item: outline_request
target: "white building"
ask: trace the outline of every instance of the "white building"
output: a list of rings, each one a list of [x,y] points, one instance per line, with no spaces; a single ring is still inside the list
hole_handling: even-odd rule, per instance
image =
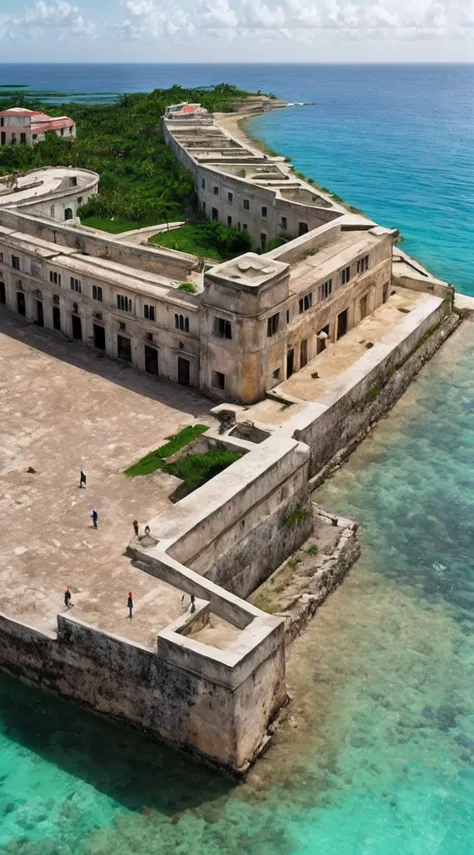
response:
[[[0,146],[19,143],[32,145],[39,142],[44,141],[46,132],[53,131],[59,136],[68,139],[76,137],[76,126],[74,121],[68,117],[64,116],[54,118],[42,112],[29,110],[22,107],[15,107],[0,112]]]

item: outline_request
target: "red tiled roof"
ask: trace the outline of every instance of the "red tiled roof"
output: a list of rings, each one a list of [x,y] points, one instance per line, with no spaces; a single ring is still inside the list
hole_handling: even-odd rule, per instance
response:
[[[39,122],[32,124],[32,131],[36,133],[42,133],[51,130],[56,130],[61,128],[72,127],[76,124],[70,119],[52,119],[46,122]]]
[[[4,117],[7,116],[16,117],[14,116],[21,117],[25,117],[42,116],[46,115],[38,111],[32,111],[27,109],[21,110],[13,109],[11,108],[0,112],[0,116]]]

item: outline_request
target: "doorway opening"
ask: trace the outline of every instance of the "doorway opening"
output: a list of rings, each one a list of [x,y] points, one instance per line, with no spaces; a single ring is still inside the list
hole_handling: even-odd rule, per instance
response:
[[[348,327],[348,310],[346,309],[338,315],[337,326],[337,339],[341,338],[342,336],[346,334]]]
[[[0,304],[6,304],[6,292],[5,285],[3,281],[0,281]]]
[[[93,326],[94,343],[94,347],[100,350],[105,351],[106,347],[105,340],[105,328],[99,325],[95,324]]]
[[[146,372],[156,376],[158,376],[158,352],[155,348],[145,345],[145,368]]]
[[[131,340],[125,336],[117,335],[117,354],[118,358],[124,361],[131,363],[132,361]]]
[[[17,307],[18,313],[24,316],[26,315],[26,307],[25,294],[22,292],[17,292]]]
[[[60,310],[58,306],[53,306],[52,314],[53,320],[53,328],[58,331],[61,331],[61,321]]]
[[[82,323],[81,318],[77,315],[72,315],[72,335],[74,339],[78,340],[82,340]]]
[[[38,300],[36,300],[36,319],[35,323],[39,326],[43,327],[44,325],[44,318],[43,305],[42,301]]]
[[[178,357],[178,381],[181,385],[188,386],[190,385],[190,364],[189,360],[182,357]]]
[[[292,347],[287,353],[287,375],[286,373],[287,379],[291,377],[294,372],[294,350]]]

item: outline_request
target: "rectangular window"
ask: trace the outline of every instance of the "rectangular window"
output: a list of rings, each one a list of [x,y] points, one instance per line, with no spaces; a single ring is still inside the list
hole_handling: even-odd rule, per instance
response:
[[[305,222],[299,222],[298,229],[298,233],[300,237],[308,232],[308,224]]]
[[[82,293],[82,287],[81,280],[78,279],[73,277],[70,277],[70,288],[77,293]]]
[[[221,338],[232,339],[232,326],[230,321],[219,317],[214,317],[214,324],[213,326],[215,335]]]
[[[222,372],[212,371],[212,386],[221,390],[224,390],[225,386],[225,376]]]
[[[267,323],[267,337],[270,337],[276,334],[279,328],[279,321],[280,315],[278,313],[268,318]]]
[[[214,196],[218,196],[219,194],[219,190],[218,186],[214,186],[213,191]]]
[[[3,262],[4,258],[3,253],[4,252],[0,252],[0,262],[4,263]]]
[[[155,321],[155,307],[152,305],[146,305],[145,303],[144,308],[144,317],[149,320],[151,321]]]
[[[227,219],[227,224],[230,228],[232,225],[232,216],[228,216]]]
[[[204,177],[201,181],[201,187],[204,191],[205,190],[206,184]]]
[[[260,235],[260,239],[262,252],[265,252],[266,249],[267,237],[266,233],[261,233]]]
[[[310,309],[312,305],[312,293],[309,293],[299,300],[299,312],[300,314]]]
[[[368,270],[369,266],[369,256],[367,255],[357,261],[357,273],[359,274],[364,272]]]
[[[272,372],[272,378],[276,380],[280,380],[281,370],[279,367]]]
[[[50,271],[49,275],[49,279],[51,283],[61,286],[61,274],[56,271]]]
[[[248,226],[245,222],[242,227],[244,231],[245,229],[247,232],[248,228]]]
[[[174,315],[175,324],[175,328],[181,331],[189,332],[189,317],[178,314]]]
[[[261,211],[262,218],[267,218],[267,208],[266,206],[262,206]]]
[[[121,295],[117,295],[117,308],[121,311],[128,312],[132,312],[133,306],[132,300],[126,296]]]
[[[218,219],[218,211],[217,209],[213,207],[212,210],[212,220],[217,221]]]
[[[233,194],[232,192],[228,192],[228,202],[232,204],[233,202]]]
[[[93,299],[102,302],[103,300],[103,292],[102,287],[97,285],[93,285],[92,288],[92,295]]]
[[[319,287],[319,299],[322,300],[327,299],[331,295],[332,291],[332,279],[329,279]]]
[[[348,266],[341,271],[341,279],[342,285],[343,285],[347,284],[350,280],[351,276],[351,270],[350,266]]]
[[[368,312],[368,295],[363,295],[365,296],[360,299],[360,318],[361,320],[367,316]]]
[[[287,219],[286,217],[282,217],[281,220],[281,228],[286,231],[287,229]]]
[[[21,133],[20,136],[20,143],[26,143],[26,135],[25,133]]]
[[[12,268],[18,270],[20,270],[20,259],[17,255],[12,255],[11,261],[12,263]]]
[[[243,202],[243,209],[246,210],[250,210],[250,203],[248,199],[244,199]]]

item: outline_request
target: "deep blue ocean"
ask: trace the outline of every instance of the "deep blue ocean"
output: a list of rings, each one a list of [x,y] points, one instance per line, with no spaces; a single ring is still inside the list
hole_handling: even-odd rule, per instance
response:
[[[316,496],[322,504],[360,520],[363,555],[347,579],[288,652],[293,726],[281,732],[245,784],[238,787],[172,752],[0,675],[0,851],[22,855],[317,855],[469,855],[474,852],[474,548],[474,323],[467,320],[414,382],[399,404]],[[1,66],[0,83],[31,83],[35,88],[91,94],[146,90],[175,83],[206,85],[226,80],[247,89],[272,91],[291,101],[315,101],[315,107],[293,108],[252,119],[252,132],[292,159],[296,166],[384,224],[401,228],[407,249],[467,293],[473,293],[474,231],[474,67],[436,66]]]

